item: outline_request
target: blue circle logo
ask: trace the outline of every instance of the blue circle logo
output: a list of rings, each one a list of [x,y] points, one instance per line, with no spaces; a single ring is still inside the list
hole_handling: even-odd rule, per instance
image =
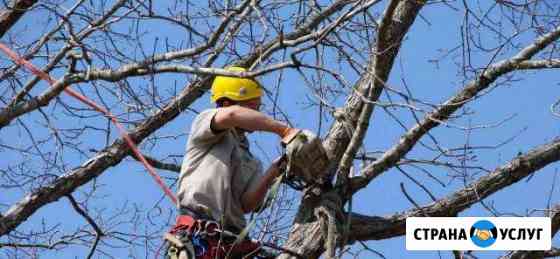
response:
[[[494,224],[492,222],[485,220],[480,220],[473,224],[470,230],[470,237],[473,243],[478,246],[484,248],[488,247],[495,243],[497,237],[498,231]]]

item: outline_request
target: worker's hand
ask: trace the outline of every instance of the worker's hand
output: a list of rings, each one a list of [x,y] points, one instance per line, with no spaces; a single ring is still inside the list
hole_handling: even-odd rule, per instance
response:
[[[270,175],[274,177],[275,177],[279,176],[282,170],[281,170],[286,164],[286,157],[287,156],[283,155],[273,160],[270,166],[267,170],[266,175]]]
[[[277,167],[280,168],[286,166],[287,160],[287,158],[285,154],[282,155],[274,160],[273,160],[272,164]]]
[[[283,155],[275,159],[274,159],[259,182],[259,183],[256,189],[249,188],[242,196],[242,208],[245,213],[249,212],[254,211],[263,205],[267,206],[263,202],[266,196],[267,191],[272,187],[277,180],[276,180],[283,172],[282,168],[285,166],[286,162],[285,155]]]
[[[285,146],[289,144],[301,131],[301,129],[287,127],[282,133],[280,137],[281,137],[281,142],[283,146]]]
[[[283,169],[286,165],[286,155],[283,155],[279,157],[275,159],[274,159],[268,168],[265,173],[265,178],[267,178],[266,183],[267,181],[267,188],[268,188],[274,183],[274,179],[279,176],[282,173]]]

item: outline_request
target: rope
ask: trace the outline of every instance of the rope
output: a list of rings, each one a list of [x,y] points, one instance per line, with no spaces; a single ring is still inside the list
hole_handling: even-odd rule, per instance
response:
[[[331,214],[335,213],[329,210],[328,206],[322,206],[315,209],[315,215],[326,229],[327,230],[323,229],[323,232],[326,232],[325,240],[326,258],[330,259],[334,259],[335,257],[336,239],[337,233],[335,216]],[[322,213],[325,216],[321,216]]]
[[[175,204],[177,204],[177,199],[171,191],[165,184],[145,158],[141,153],[133,141],[124,127],[119,123],[114,115],[104,108],[100,106],[93,101],[70,88],[67,87],[63,90],[69,95],[89,106],[95,110],[103,114],[111,120],[118,130],[121,136],[132,151],[135,156],[139,159],[152,177],[161,188],[165,194]],[[0,50],[3,52],[16,63],[27,68],[29,70],[35,75],[48,82],[51,87],[53,87],[56,81],[46,73],[35,66],[31,63],[20,56],[2,43],[0,43]]]

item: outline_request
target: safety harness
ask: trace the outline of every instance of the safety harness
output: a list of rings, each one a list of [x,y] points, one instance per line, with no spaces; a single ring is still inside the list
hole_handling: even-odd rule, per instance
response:
[[[230,237],[235,234],[223,229],[218,222],[210,220],[198,220],[186,215],[182,215],[177,218],[177,225],[168,233],[163,237],[171,244],[168,249],[167,254],[168,258],[173,259],[191,259],[198,258],[202,259],[225,258],[235,258],[246,255],[255,254],[260,250],[260,245],[249,240],[245,240],[237,244]]]
[[[169,244],[165,255],[165,259],[213,259],[220,258],[267,259],[276,257],[278,255],[268,250],[271,249],[287,253],[298,258],[304,258],[295,252],[277,246],[273,244],[245,238],[240,241],[239,235],[227,230],[223,229],[218,222],[211,220],[199,220],[187,215],[182,215],[177,218],[177,225],[169,232],[164,234],[164,238]]]

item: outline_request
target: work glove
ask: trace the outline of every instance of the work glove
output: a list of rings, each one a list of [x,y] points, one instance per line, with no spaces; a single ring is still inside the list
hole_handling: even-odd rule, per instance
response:
[[[287,160],[287,180],[292,179],[296,181],[302,181],[308,184],[318,183],[321,184],[324,180],[323,178],[325,169],[328,165],[328,158],[325,150],[322,145],[321,139],[309,130],[298,130],[293,137],[290,138],[285,147],[285,153]]]

